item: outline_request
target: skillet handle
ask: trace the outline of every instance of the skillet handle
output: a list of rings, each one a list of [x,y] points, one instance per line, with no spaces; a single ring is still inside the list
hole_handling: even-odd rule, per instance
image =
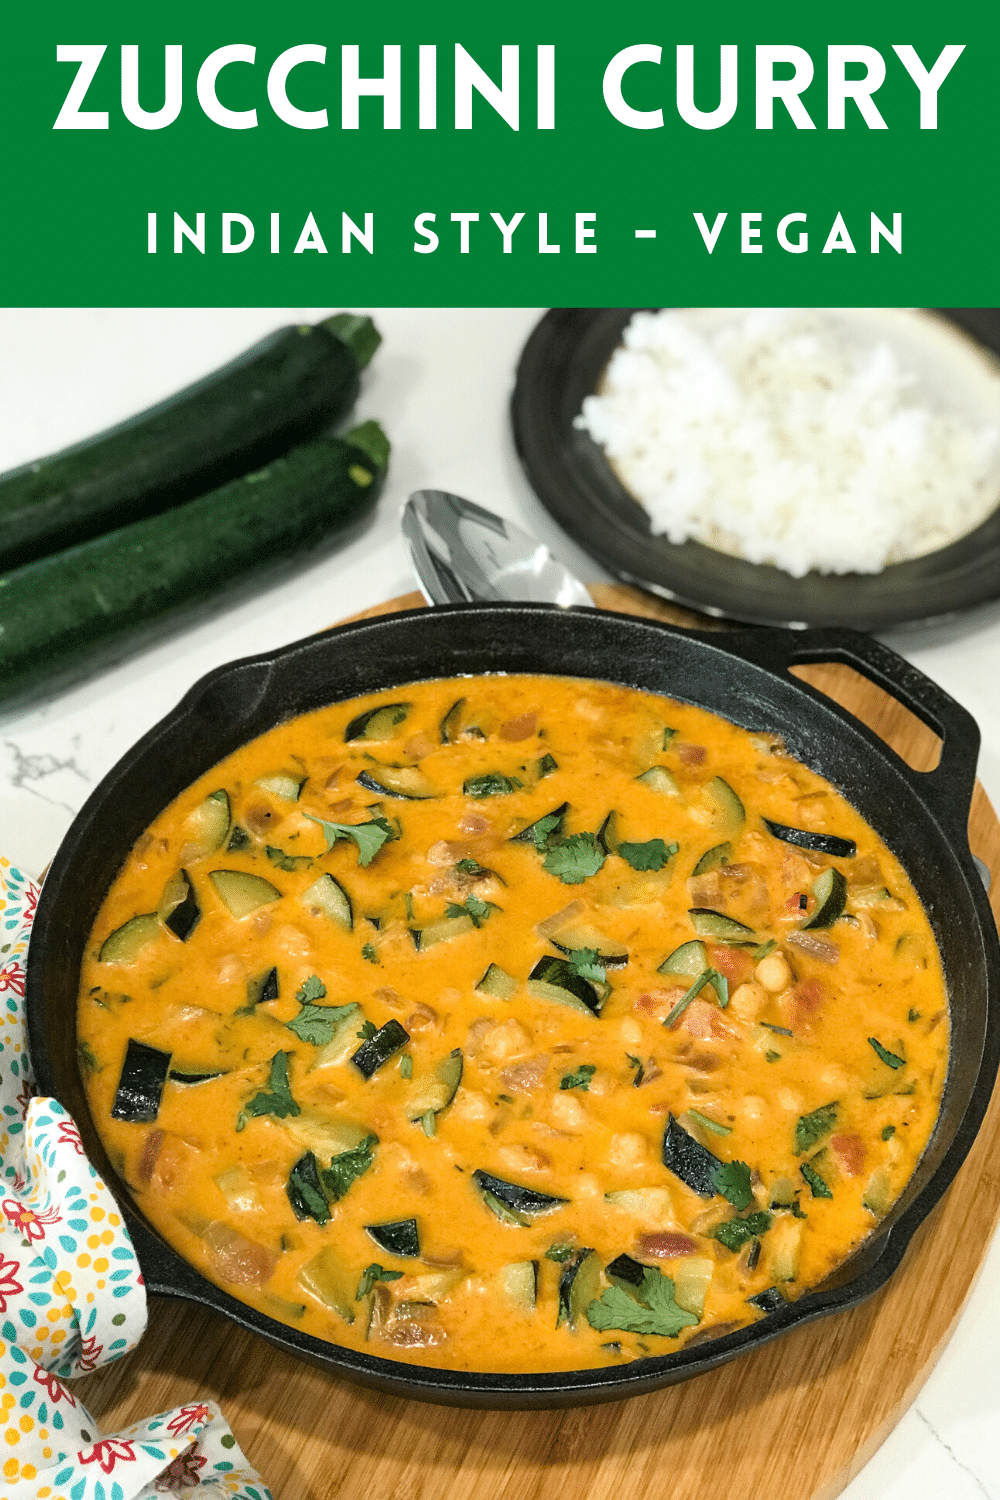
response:
[[[821,628],[793,632],[765,630],[740,632],[739,640],[729,637],[740,655],[781,673],[796,665],[839,662],[854,669],[895,698],[942,739],[938,767],[926,772],[915,771],[901,759],[901,768],[961,848],[968,845],[968,822],[976,775],[981,733],[973,716],[927,676],[895,652],[868,634],[837,628]]]

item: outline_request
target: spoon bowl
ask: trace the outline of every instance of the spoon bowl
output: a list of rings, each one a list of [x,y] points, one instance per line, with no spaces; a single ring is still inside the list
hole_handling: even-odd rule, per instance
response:
[[[415,571],[424,595],[430,605],[478,602],[539,602],[560,605],[593,607],[589,592],[541,543],[507,520],[482,507],[449,492],[427,489],[414,492],[403,506],[401,528],[409,544]]]

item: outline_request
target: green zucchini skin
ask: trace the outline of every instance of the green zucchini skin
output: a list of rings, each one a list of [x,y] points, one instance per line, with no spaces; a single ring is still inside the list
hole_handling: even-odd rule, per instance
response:
[[[195,498],[260,468],[289,449],[313,438],[350,408],[358,392],[360,367],[371,354],[371,321],[335,318],[319,325],[281,328],[219,370],[104,433],[0,476],[0,569],[13,568]]]
[[[325,438],[295,449],[257,473],[235,480],[210,494],[0,576],[0,704],[39,695],[100,666],[162,632],[167,617],[189,612],[298,552],[311,548],[358,523],[374,505],[385,473],[387,443],[375,423],[365,424],[347,439]]]

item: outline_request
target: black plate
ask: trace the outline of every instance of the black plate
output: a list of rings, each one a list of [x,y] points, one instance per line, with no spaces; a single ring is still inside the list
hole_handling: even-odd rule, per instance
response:
[[[969,1151],[991,1095],[1000,1049],[997,982],[1000,954],[992,915],[965,837],[980,735],[972,718],[927,678],[871,638],[849,632],[739,631],[697,634],[647,620],[593,610],[559,610],[545,605],[449,606],[356,623],[209,674],[111,770],[77,816],[44,881],[27,960],[27,1012],[31,1055],[41,1090],[58,1098],[77,1120],[90,1158],[117,1192],[150,1291],[206,1304],[285,1349],[359,1381],[407,1397],[455,1404],[507,1408],[573,1405],[639,1394],[702,1373],[810,1319],[854,1305],[883,1285]],[[623,1366],[552,1374],[496,1374],[429,1369],[335,1346],[276,1322],[217,1289],[176,1254],[142,1217],[111,1168],[90,1117],[75,1057],[75,1014],[81,955],[103,897],[136,839],[169,802],[213,764],[284,719],[339,700],[440,675],[502,671],[594,677],[694,702],[749,728],[781,734],[792,752],[840,788],[901,859],[928,913],[942,954],[951,999],[952,1053],[939,1122],[912,1179],[886,1219],[824,1286],[741,1330]],[[794,662],[844,661],[893,693],[944,739],[940,766],[928,774],[913,773],[874,733],[787,670]]]
[[[623,486],[592,439],[573,424],[585,396],[593,393],[634,309],[553,309],[541,319],[522,351],[511,407],[515,444],[527,478],[544,505],[572,537],[613,575],[710,614],[753,623],[798,627],[835,625],[874,631],[909,623],[944,620],[1000,597],[1000,508],[966,537],[921,559],[889,566],[877,575],[810,573],[798,579],[772,566],[745,562],[693,541],[677,545],[651,533],[646,513]],[[1000,354],[1000,309],[937,309],[939,313],[996,354]]]

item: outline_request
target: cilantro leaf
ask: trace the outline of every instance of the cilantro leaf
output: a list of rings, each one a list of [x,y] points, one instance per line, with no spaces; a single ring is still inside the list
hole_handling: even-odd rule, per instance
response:
[[[300,1108],[291,1095],[288,1073],[288,1060],[291,1054],[280,1050],[271,1061],[267,1089],[259,1092],[243,1106],[237,1119],[236,1131],[242,1131],[248,1118],[270,1115],[280,1118],[299,1115]]]
[[[531,834],[537,850],[541,852],[549,847],[550,835],[562,825],[563,815],[557,812],[553,812],[537,820],[531,827]]]
[[[833,1194],[829,1186],[814,1167],[808,1163],[804,1163],[800,1168],[801,1175],[809,1187],[811,1194],[814,1198],[821,1198],[832,1199]]]
[[[740,1160],[721,1164],[714,1172],[715,1190],[728,1201],[739,1211],[748,1209],[753,1200],[749,1165]]]
[[[570,950],[568,957],[568,961],[571,971],[580,977],[595,983],[604,983],[607,977],[605,967],[599,962],[597,950],[592,949]]]
[[[464,794],[479,799],[510,794],[524,785],[518,777],[508,777],[498,772],[489,772],[466,780],[462,788]]]
[[[501,909],[494,903],[484,901],[474,895],[469,895],[464,904],[448,903],[446,910],[446,916],[453,917],[468,915],[472,920],[477,930],[493,911]]]
[[[696,1315],[680,1307],[675,1300],[673,1280],[652,1267],[646,1272],[635,1298],[618,1286],[608,1288],[588,1306],[586,1313],[589,1324],[598,1331],[611,1330],[676,1338],[683,1328],[695,1325],[700,1321]]]
[[[385,1269],[377,1263],[371,1263],[366,1267],[361,1276],[354,1299],[359,1301],[369,1294],[377,1281],[390,1282],[401,1278],[405,1274],[399,1271]]]
[[[324,1006],[307,1003],[293,1020],[287,1023],[287,1028],[304,1041],[315,1046],[322,1046],[331,1041],[346,1019],[360,1010],[358,1004],[354,1002],[343,1006]]]
[[[562,1263],[568,1261],[572,1256],[574,1252],[574,1246],[569,1243],[561,1243],[557,1242],[550,1246],[544,1253],[545,1258],[557,1263]]]
[[[365,943],[361,948],[362,957],[367,961],[374,964],[378,964],[379,960],[377,951],[374,945],[370,943]]]
[[[576,1071],[562,1076],[560,1083],[560,1090],[567,1090],[575,1088],[579,1088],[584,1091],[589,1091],[589,1082],[596,1071],[596,1066],[591,1064],[582,1064]]]
[[[799,1117],[795,1130],[795,1153],[800,1155],[809,1150],[831,1131],[836,1123],[839,1101],[833,1101],[828,1104],[820,1107],[808,1114]]]
[[[321,826],[327,841],[327,851],[331,850],[337,840],[343,838],[354,840],[358,848],[358,865],[368,866],[385,843],[399,837],[388,820],[380,816],[366,822],[357,824],[346,824],[331,822],[306,813],[307,818]]]
[[[660,837],[644,842],[623,842],[618,845],[616,852],[636,871],[659,871],[677,851],[679,846],[675,841],[668,845]]]
[[[292,855],[278,847],[267,845],[265,849],[265,853],[269,860],[279,868],[287,872],[292,872],[311,865],[313,861],[310,856],[298,856]]]
[[[329,1201],[336,1202],[346,1194],[352,1184],[370,1168],[374,1161],[374,1148],[378,1143],[378,1137],[371,1133],[356,1147],[338,1154],[331,1159],[330,1166],[321,1173],[322,1186]]]
[[[895,1070],[905,1066],[905,1058],[901,1057],[885,1048],[875,1037],[869,1037],[868,1041],[882,1061],[890,1067]]]
[[[363,1041],[370,1040],[376,1033],[377,1029],[373,1022],[365,1020],[360,1030],[356,1033],[357,1037]]]
[[[549,847],[544,860],[544,867],[566,884],[577,884],[594,875],[601,869],[606,856],[599,846],[593,833],[586,832],[569,836],[554,843]]]
[[[320,1182],[317,1160],[313,1152],[307,1152],[293,1166],[286,1185],[286,1192],[297,1220],[310,1218],[322,1225],[328,1223],[331,1217],[328,1203]]]
[[[759,1211],[743,1217],[735,1217],[717,1225],[712,1232],[714,1237],[727,1248],[735,1253],[751,1240],[757,1238],[770,1228],[772,1220],[770,1214],[765,1211]]]
[[[326,994],[326,987],[316,974],[307,978],[296,994],[296,999],[302,1004],[323,998]]]

